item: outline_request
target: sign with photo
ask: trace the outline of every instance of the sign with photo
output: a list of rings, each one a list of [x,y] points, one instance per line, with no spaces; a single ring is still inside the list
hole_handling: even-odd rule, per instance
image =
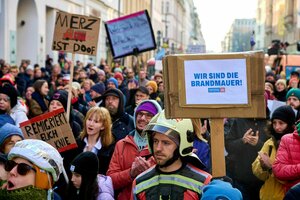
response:
[[[113,57],[116,58],[124,57],[128,55],[136,55],[139,53],[151,50],[156,48],[156,44],[155,41],[152,27],[150,19],[147,10],[142,11],[125,16],[112,20],[106,22],[105,25],[106,30],[109,41],[112,51]]]

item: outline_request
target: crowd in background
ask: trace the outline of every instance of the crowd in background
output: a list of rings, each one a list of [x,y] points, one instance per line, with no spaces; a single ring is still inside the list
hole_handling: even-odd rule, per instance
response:
[[[153,152],[149,151],[147,134],[143,131],[151,120],[164,109],[164,85],[162,72],[153,72],[155,63],[151,60],[143,66],[133,67],[122,66],[120,59],[108,64],[103,58],[98,66],[91,62],[86,65],[79,61],[73,62],[67,59],[64,55],[60,55],[58,63],[54,65],[52,59],[48,57],[45,66],[33,65],[27,60],[22,61],[21,66],[12,66],[3,60],[0,61],[0,182],[6,192],[0,191],[0,196],[24,195],[44,195],[45,191],[49,195],[54,195],[54,199],[130,199],[133,191],[132,184],[139,175],[156,164],[156,160],[151,157]],[[238,194],[231,199],[241,199],[241,194],[245,200],[264,199],[292,199],[299,189],[300,175],[300,127],[296,123],[300,117],[300,103],[299,72],[295,71],[291,73],[290,79],[286,81],[284,72],[277,73],[266,65],[265,101],[276,100],[285,104],[273,110],[266,106],[267,118],[263,119],[224,119],[226,167],[226,177],[235,189],[231,194]],[[59,154],[53,147],[45,145],[43,141],[25,140],[19,124],[42,114],[62,108],[67,111],[69,90],[72,96],[69,117],[69,123],[78,147]],[[193,120],[194,137],[192,142],[193,152],[203,163],[202,169],[207,173],[211,173],[210,132],[209,119]],[[37,187],[24,190],[16,194],[11,191],[24,187],[16,178],[15,174],[32,176],[33,183],[27,183]],[[220,183],[212,181],[207,190],[206,199],[212,198],[215,194],[210,188],[217,191],[229,191],[227,183]],[[72,79],[72,88],[69,87],[71,67],[75,67]],[[50,174],[52,178],[47,177],[42,171]],[[45,153],[49,156],[43,157],[37,156]],[[8,172],[6,176],[2,176],[3,170]],[[208,184],[210,178],[202,183]],[[220,190],[213,187],[216,183]],[[39,147],[45,146],[45,151]],[[173,139],[176,144],[181,143]]]

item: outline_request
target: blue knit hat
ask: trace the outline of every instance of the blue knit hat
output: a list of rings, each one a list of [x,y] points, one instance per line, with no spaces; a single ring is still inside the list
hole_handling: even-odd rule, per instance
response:
[[[291,96],[295,96],[296,97],[300,100],[300,89],[296,88],[291,88],[293,89],[290,89],[286,95],[286,99],[287,99]]]
[[[100,82],[101,83],[98,83],[92,86],[91,89],[92,90],[99,94],[103,95],[105,91],[105,87],[104,83]]]
[[[20,136],[23,140],[24,138],[23,134],[20,128],[14,125],[7,123],[1,127],[0,130],[0,146],[2,146],[5,140],[9,137],[15,135],[17,135]]]
[[[243,200],[241,192],[237,189],[232,187],[230,183],[224,181],[218,180],[213,180],[207,185],[203,188],[203,194],[201,200],[216,200],[220,199],[225,200]]]
[[[112,82],[116,87],[117,89],[118,87],[118,81],[114,78],[112,77],[108,79],[107,82],[107,83]]]

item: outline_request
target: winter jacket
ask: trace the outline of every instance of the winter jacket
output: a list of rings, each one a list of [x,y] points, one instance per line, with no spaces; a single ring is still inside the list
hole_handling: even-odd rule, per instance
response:
[[[255,160],[257,156],[257,152],[261,149],[264,143],[269,137],[265,133],[265,131],[267,120],[245,119],[234,119],[232,126],[229,133],[225,137],[225,146],[228,153],[227,159],[229,164],[227,168],[230,173],[230,177],[235,180],[241,182],[245,184],[252,183],[261,184],[260,180],[255,177],[252,172],[252,164],[254,160]],[[245,133],[249,128],[252,128],[254,132],[258,130],[259,132],[259,140],[256,146],[253,146],[249,144],[244,144],[242,139]]]
[[[38,116],[48,111],[48,109],[49,101],[45,98],[43,98],[40,94],[36,93],[33,93],[34,95],[32,99],[31,99],[29,103],[30,117],[33,117]],[[44,108],[44,109],[42,108],[43,106]],[[45,105],[40,105],[43,104]]]
[[[196,151],[195,153],[198,157],[203,163],[205,166],[206,167],[202,170],[209,172],[211,171],[211,153],[209,144],[206,141],[195,138],[194,142],[193,143],[193,148],[197,150]]]
[[[100,173],[97,177],[99,188],[99,194],[97,198],[97,200],[114,200],[114,192],[112,184],[112,181],[110,177],[108,176],[100,175]]]
[[[10,116],[12,117],[15,122],[15,125],[19,127],[20,127],[20,123],[21,123],[28,120],[27,113],[28,110],[27,109],[26,105],[24,101],[20,99],[18,99],[18,101],[16,105],[14,106],[10,112]]]
[[[117,142],[107,173],[107,175],[111,177],[113,182],[114,189],[121,192],[118,195],[118,199],[129,199],[131,195],[131,188],[133,179],[131,178],[130,174],[131,166],[135,158],[138,156],[146,157],[147,158],[151,156],[150,152],[149,152],[148,148],[146,148],[139,152],[138,148],[134,141],[133,136],[133,134],[127,136],[123,139]]]
[[[115,190],[119,192],[117,199],[123,200],[124,199],[129,199],[131,195],[131,188],[134,177],[130,177],[130,172],[132,164],[135,158],[139,156],[149,159],[152,156],[149,151],[147,146],[140,151],[137,145],[134,140],[134,135],[139,133],[135,130],[134,130],[123,139],[117,142],[107,173],[107,175],[111,176]],[[160,112],[161,108],[157,102],[153,100],[146,100],[139,104],[137,108],[141,105],[145,102],[151,102],[156,107],[158,112]],[[134,119],[136,119],[136,113],[134,113]],[[133,126],[136,126],[135,122]],[[155,163],[153,160],[153,166]]]
[[[264,183],[261,188],[260,191],[260,199],[263,200],[282,200],[284,196],[284,188],[282,184],[277,180],[272,171],[268,170],[264,170],[261,166],[258,155],[256,159],[252,164],[252,170],[254,175],[261,180],[265,182]],[[268,140],[267,140],[264,145],[260,151],[261,152],[266,154],[269,155],[271,163],[273,163],[275,159],[276,153],[276,149],[272,138]]]
[[[125,97],[123,93],[118,89],[107,89],[103,95],[103,100],[99,107],[105,107],[105,100],[107,96],[118,96],[119,100],[118,110],[116,114],[111,116],[113,124],[112,125],[112,132],[116,142],[124,138],[133,130],[134,130],[134,121],[132,116],[125,112]]]
[[[279,180],[284,181],[285,192],[286,191],[287,191],[294,185],[300,182],[300,137],[297,132],[297,130],[295,130],[292,134],[288,134],[283,136],[280,143],[274,164],[273,163],[272,169],[274,174]]]
[[[131,199],[137,200],[156,199],[167,199],[186,200],[184,199],[193,200],[198,200],[201,198],[203,186],[208,184],[212,178],[210,174],[193,166],[189,164],[183,164],[181,168],[173,172],[164,172],[160,171],[158,167],[153,167],[139,175],[133,182],[132,190],[133,194]]]

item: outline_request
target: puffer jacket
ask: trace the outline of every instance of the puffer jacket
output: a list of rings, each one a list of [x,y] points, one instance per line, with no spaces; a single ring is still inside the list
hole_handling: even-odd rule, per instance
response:
[[[114,200],[114,192],[112,184],[112,181],[110,177],[109,176],[105,176],[100,174],[99,173],[97,177],[99,188],[99,194],[97,198],[97,200]]]
[[[274,174],[279,180],[284,181],[285,191],[287,191],[294,185],[300,182],[300,137],[296,129],[292,134],[288,134],[283,136],[280,143],[274,164],[272,165],[272,169]]]
[[[263,200],[282,200],[284,196],[284,186],[277,180],[272,172],[268,170],[264,170],[261,166],[259,159],[259,155],[252,164],[252,170],[254,175],[261,180],[265,182],[264,183],[261,188],[260,191],[260,199]],[[269,155],[271,163],[273,163],[275,159],[276,153],[277,152],[272,138],[271,138],[264,143],[264,145],[260,151],[260,152],[264,153],[268,155],[270,152],[270,155]]]

